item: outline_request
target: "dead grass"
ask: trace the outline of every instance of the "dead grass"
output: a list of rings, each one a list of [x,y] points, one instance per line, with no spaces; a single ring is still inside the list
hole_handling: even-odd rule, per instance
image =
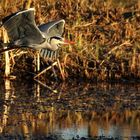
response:
[[[62,47],[60,58],[61,63],[63,71],[65,74],[66,78],[79,78],[79,77],[83,78],[99,80],[109,80],[120,79],[127,78],[125,79],[133,78],[135,79],[140,78],[140,20],[140,4],[139,0],[130,0],[126,4],[123,0],[118,1],[112,0],[111,1],[107,0],[103,2],[102,0],[76,0],[78,1],[70,0],[63,0],[59,1],[53,0],[37,0],[35,1],[28,1],[25,7],[28,7],[29,3],[36,8],[36,20],[38,24],[52,20],[62,18],[66,20],[65,32],[64,34],[65,38],[67,38],[76,42],[76,45],[70,46]],[[11,13],[23,8],[25,4],[25,0],[19,1],[6,0],[1,3],[0,9],[1,13],[0,18],[1,18]],[[15,60],[18,61],[18,56]],[[12,2],[12,6],[10,5]],[[60,75],[58,72],[58,76]]]

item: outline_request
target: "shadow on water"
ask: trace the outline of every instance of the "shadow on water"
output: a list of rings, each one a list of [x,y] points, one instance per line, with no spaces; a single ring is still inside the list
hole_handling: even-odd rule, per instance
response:
[[[6,80],[0,84],[0,138],[11,139],[48,139],[53,140],[57,139],[62,140],[67,140],[71,139],[75,140],[86,139],[124,139],[126,138],[139,139],[140,137],[140,84],[113,84],[101,83],[97,84],[85,83],[72,84],[65,83],[61,84],[53,83],[52,88],[56,90],[57,94],[39,84],[35,83],[21,83],[13,81]]]

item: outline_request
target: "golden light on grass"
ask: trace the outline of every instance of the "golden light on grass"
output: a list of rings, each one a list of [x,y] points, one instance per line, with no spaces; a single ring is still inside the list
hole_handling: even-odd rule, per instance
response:
[[[3,11],[0,16],[1,20],[5,16],[14,11],[18,11],[19,8],[28,8],[32,4],[36,9],[36,19],[38,24],[52,20],[61,18],[66,20],[65,32],[64,37],[75,42],[75,45],[66,46],[62,47],[62,51],[60,53],[60,63],[62,63],[62,70],[65,74],[66,78],[73,76],[74,77],[79,77],[79,75],[84,78],[101,80],[102,79],[121,79],[125,75],[131,78],[131,72],[135,78],[140,77],[139,66],[137,58],[140,51],[139,43],[140,35],[139,21],[140,17],[140,1],[130,0],[130,3],[126,3],[121,1],[116,2],[115,0],[107,1],[96,0],[94,1],[85,0],[77,1],[77,3],[73,0],[59,1],[51,0],[47,0],[39,1],[41,0],[31,1],[33,0],[27,1],[15,2],[13,1],[14,8],[11,9],[8,0],[2,1],[1,11]],[[23,7],[24,4],[27,7]],[[18,62],[18,56],[16,60]],[[59,72],[57,75],[61,75]],[[125,43],[128,42],[128,44]]]

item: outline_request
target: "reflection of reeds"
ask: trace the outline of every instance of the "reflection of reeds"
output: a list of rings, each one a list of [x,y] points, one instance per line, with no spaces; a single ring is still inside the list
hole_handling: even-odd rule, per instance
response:
[[[76,4],[74,0],[69,0],[58,2],[54,0],[40,1],[39,0],[33,1],[29,1],[13,2],[14,8],[10,7],[7,0],[5,0],[0,8],[3,13],[1,13],[0,18],[1,18],[7,15],[11,12],[13,12],[22,7],[27,8],[31,5],[35,5],[37,13],[36,16],[37,23],[46,22],[54,19],[63,18],[66,20],[65,37],[74,40],[76,43],[72,46],[67,46],[62,48],[62,53],[60,57],[60,60],[62,64],[62,70],[65,75],[65,78],[72,77],[84,77],[90,79],[102,80],[127,78],[129,77],[136,78],[140,78],[139,59],[139,55],[140,49],[139,45],[140,35],[139,21],[140,15],[140,1],[130,0],[130,4],[120,1],[116,3],[115,0],[107,1],[95,0],[93,3],[88,0],[82,0],[77,2]],[[62,79],[60,74],[58,74],[60,78]],[[16,60],[18,63],[18,56]],[[25,69],[23,66],[21,69]]]
[[[24,113],[20,114],[17,116],[15,115],[9,118],[8,123],[12,124],[10,125],[15,125],[15,129],[13,130],[12,131],[9,127],[8,130],[5,126],[5,131],[14,136],[16,134],[24,136],[31,138],[37,136],[47,136],[50,134],[54,134],[55,136],[55,132],[59,132],[59,130],[64,130],[68,129],[72,130],[74,124],[74,128],[73,132],[77,127],[77,131],[79,128],[79,130],[84,127],[85,128],[85,132],[88,132],[87,136],[88,135],[93,136],[91,137],[99,136],[99,129],[103,128],[103,133],[107,135],[109,135],[110,130],[111,131],[115,131],[116,134],[121,135],[125,137],[127,136],[131,136],[132,131],[133,127],[138,133],[140,130],[140,122],[139,115],[140,115],[138,111],[132,112],[134,111],[126,111],[121,113],[112,111],[112,112],[101,113],[93,112],[89,112],[81,113],[83,112],[63,111],[59,111],[53,110],[46,113],[39,113],[35,115],[31,113]],[[112,125],[117,126],[118,129],[113,130],[111,127]],[[122,127],[124,128],[122,132],[121,133],[119,132]]]
[[[0,109],[2,111],[0,117],[0,133],[7,132],[8,135],[25,137],[29,138],[39,136],[46,136],[57,131],[62,130],[66,130],[71,129],[77,130],[83,128],[92,137],[100,135],[99,134],[100,127],[103,129],[104,133],[108,135],[110,131],[115,131],[116,134],[120,134],[121,127],[127,129],[127,131],[122,131],[121,136],[129,136],[129,132],[133,134],[133,127],[139,135],[140,129],[140,120],[139,101],[137,97],[139,96],[139,85],[133,85],[107,84],[101,83],[97,84],[85,83],[79,85],[72,83],[73,84],[64,83],[58,86],[58,82],[57,85],[58,90],[57,94],[49,90],[41,90],[44,88],[40,88],[40,85],[33,85],[33,88],[27,84],[21,82],[21,87],[14,87],[12,83],[6,79],[5,86],[6,94],[1,94],[2,105]],[[112,125],[117,127],[114,127],[119,129],[112,129]],[[53,88],[55,88],[55,84],[53,83]]]

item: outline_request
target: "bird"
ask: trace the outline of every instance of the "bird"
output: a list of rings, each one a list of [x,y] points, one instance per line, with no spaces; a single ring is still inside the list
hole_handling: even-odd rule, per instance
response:
[[[63,19],[56,20],[45,23],[38,26],[37,25],[35,21],[35,9],[33,8],[28,8],[30,9],[20,11],[12,14],[2,19],[2,24],[7,31],[8,36],[10,40],[10,45],[7,46],[10,46],[29,47],[29,48],[37,50],[40,52],[40,56],[44,58],[45,59],[46,57],[51,58],[56,58],[58,55],[58,50],[62,44],[70,44],[70,42],[66,40],[62,37],[64,30],[65,20]],[[6,49],[10,49],[10,47],[9,48]]]

